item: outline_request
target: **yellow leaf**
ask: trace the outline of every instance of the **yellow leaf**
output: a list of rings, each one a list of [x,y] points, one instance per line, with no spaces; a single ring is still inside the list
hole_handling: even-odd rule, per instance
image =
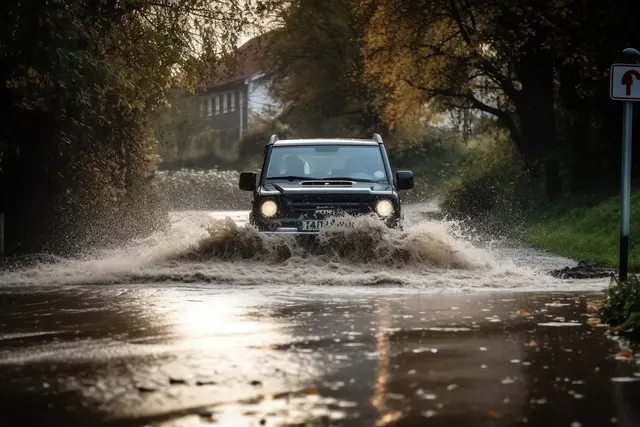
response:
[[[616,357],[618,359],[630,359],[632,356],[632,354],[630,350],[628,349],[621,349],[618,353]]]
[[[592,326],[596,326],[600,324],[601,322],[602,321],[598,318],[589,318],[587,321],[588,324]]]
[[[587,300],[586,305],[588,310],[597,310],[601,307],[602,303],[600,300]]]
[[[497,412],[493,410],[487,410],[485,413],[485,415],[489,418],[496,418],[500,417],[500,414]]]

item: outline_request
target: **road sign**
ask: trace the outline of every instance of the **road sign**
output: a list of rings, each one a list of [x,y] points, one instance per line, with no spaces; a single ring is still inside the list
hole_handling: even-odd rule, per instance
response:
[[[640,65],[628,64],[614,64],[611,68],[610,92],[610,96],[613,100],[630,101],[640,101]]]
[[[630,196],[631,177],[632,133],[633,102],[640,101],[640,64],[612,64],[610,78],[610,99],[623,101],[623,127],[621,185],[621,218],[620,241],[620,255],[619,272],[621,281],[627,281],[629,250]],[[630,53],[640,57],[640,52],[628,48],[624,53]]]

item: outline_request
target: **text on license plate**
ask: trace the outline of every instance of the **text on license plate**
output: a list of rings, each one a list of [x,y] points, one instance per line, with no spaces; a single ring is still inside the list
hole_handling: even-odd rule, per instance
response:
[[[304,231],[317,231],[322,229],[325,228],[333,222],[326,220],[306,220],[301,222],[301,230]]]
[[[331,219],[317,220],[304,220],[301,222],[300,231],[318,231],[333,225],[338,226],[347,226],[351,223],[347,220],[339,218],[329,218]]]

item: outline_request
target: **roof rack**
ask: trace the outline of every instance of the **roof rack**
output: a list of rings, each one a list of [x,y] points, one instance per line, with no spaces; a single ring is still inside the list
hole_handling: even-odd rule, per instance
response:
[[[273,134],[270,138],[269,145],[273,145],[275,142],[279,140],[278,136],[277,134]]]
[[[382,138],[378,133],[374,133],[373,136],[373,140],[377,142],[379,144],[383,144],[383,142]]]

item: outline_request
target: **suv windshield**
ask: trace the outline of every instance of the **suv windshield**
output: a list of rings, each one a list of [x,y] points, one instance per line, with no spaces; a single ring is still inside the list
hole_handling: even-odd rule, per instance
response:
[[[316,145],[306,146],[280,146],[273,147],[265,179],[303,179],[307,180],[320,179],[349,179],[358,181],[387,182],[387,177],[379,145],[367,145],[363,146],[349,145]]]

